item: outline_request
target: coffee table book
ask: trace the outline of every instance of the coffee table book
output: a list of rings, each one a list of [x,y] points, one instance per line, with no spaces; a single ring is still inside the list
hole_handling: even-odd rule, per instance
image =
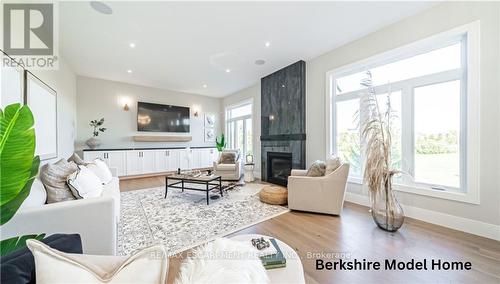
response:
[[[270,241],[277,251],[276,254],[269,255],[261,257],[261,260],[263,264],[266,269],[270,269],[284,267],[286,266],[286,259],[283,254],[277,243],[275,239],[270,239]]]

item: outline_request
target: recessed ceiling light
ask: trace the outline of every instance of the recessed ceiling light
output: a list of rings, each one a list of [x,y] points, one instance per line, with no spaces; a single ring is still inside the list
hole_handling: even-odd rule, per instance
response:
[[[204,83],[202,87],[204,88],[207,88],[207,85],[205,84]]]
[[[263,65],[267,62],[266,61],[262,59],[259,59],[254,62],[256,65]]]
[[[230,73],[232,71],[230,69],[226,69],[225,71],[226,73]]]
[[[104,14],[109,15],[113,13],[113,11],[110,6],[100,1],[91,1],[90,4],[93,9],[100,13]]]
[[[265,45],[267,47],[271,46],[270,45],[270,42],[266,42]]]
[[[135,48],[136,44],[135,46],[135,43],[131,43],[129,44],[130,48]]]
[[[129,69],[128,68],[127,73],[131,74],[133,72],[131,71],[133,70]]]

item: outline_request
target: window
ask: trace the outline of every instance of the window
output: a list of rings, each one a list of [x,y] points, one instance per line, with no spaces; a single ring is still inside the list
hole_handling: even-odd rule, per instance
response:
[[[252,132],[252,101],[247,101],[236,105],[232,106],[226,108],[226,114],[225,118],[226,122],[226,131],[227,148],[232,149],[240,149],[241,153],[245,155],[253,154],[253,150],[252,141],[253,137]]]
[[[350,182],[361,182],[363,173],[364,153],[361,137],[363,111],[361,107],[361,99],[368,89],[360,84],[367,71],[371,71],[373,84],[380,110],[384,114],[389,102],[394,116],[391,126],[393,136],[392,167],[407,173],[395,180],[398,190],[475,203],[479,202],[477,166],[478,144],[478,130],[479,60],[478,35],[479,23],[475,22],[418,42],[327,73],[327,114],[327,153],[335,153],[351,164]]]

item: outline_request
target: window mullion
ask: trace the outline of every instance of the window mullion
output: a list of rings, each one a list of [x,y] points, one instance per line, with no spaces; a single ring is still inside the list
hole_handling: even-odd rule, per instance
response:
[[[402,106],[401,121],[402,125],[401,134],[401,142],[402,162],[401,167],[402,171],[407,172],[412,178],[414,175],[414,145],[415,141],[414,134],[414,92],[413,86],[408,85],[401,89],[402,95],[401,102]],[[403,183],[410,183],[412,179],[408,176],[404,174],[403,179]]]

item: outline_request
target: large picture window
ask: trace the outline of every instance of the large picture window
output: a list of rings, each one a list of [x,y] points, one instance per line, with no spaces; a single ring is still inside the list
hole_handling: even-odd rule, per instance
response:
[[[253,154],[252,137],[252,101],[246,101],[239,104],[227,107],[225,114],[226,125],[226,129],[227,149],[239,149],[243,155]]]
[[[478,77],[473,72],[478,73],[478,23],[473,23],[419,42],[327,73],[327,110],[329,114],[327,124],[327,151],[332,154],[336,154],[351,164],[350,181],[359,183],[363,177],[364,154],[360,118],[364,116],[361,102],[368,89],[360,83],[369,70],[382,114],[389,102],[394,116],[391,128],[393,136],[392,167],[406,173],[396,180],[400,190],[448,198],[453,193],[452,199],[478,203],[477,170],[470,166],[478,164],[474,156],[477,152],[477,117]]]

